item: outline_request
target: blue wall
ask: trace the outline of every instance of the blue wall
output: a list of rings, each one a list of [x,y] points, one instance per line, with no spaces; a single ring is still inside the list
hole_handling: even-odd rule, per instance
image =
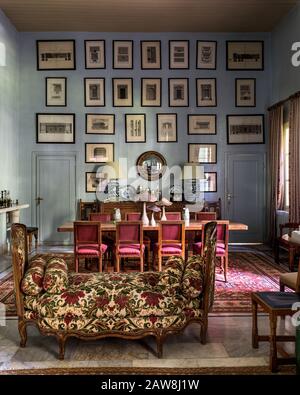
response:
[[[18,122],[19,112],[19,34],[0,9],[0,190],[6,189],[11,191],[11,196],[14,200],[19,198],[19,176],[18,172],[19,148],[19,126]]]
[[[300,5],[293,8],[290,12],[273,31],[271,36],[272,66],[272,103],[275,103],[286,98],[300,89],[300,67],[294,67],[291,62],[291,57],[293,53],[291,49],[293,42],[300,42]]]
[[[31,202],[31,155],[33,151],[74,151],[78,152],[77,175],[78,198],[89,200],[94,199],[94,194],[85,194],[85,172],[96,170],[92,164],[85,164],[84,142],[115,142],[115,158],[127,157],[130,165],[134,165],[137,158],[143,151],[156,150],[162,153],[166,158],[168,165],[182,164],[187,161],[188,143],[218,143],[218,164],[205,166],[205,171],[218,171],[218,192],[205,195],[207,200],[216,200],[219,196],[224,203],[225,152],[265,152],[266,145],[226,145],[226,114],[245,114],[265,113],[270,101],[270,37],[269,33],[243,34],[177,33],[71,33],[50,32],[52,33],[21,33],[21,69],[20,144],[22,148],[20,152],[22,201]],[[58,145],[36,144],[35,115],[39,112],[76,112],[76,144]],[[36,71],[36,43],[37,39],[76,39],[76,71]],[[226,71],[226,40],[253,40],[265,40],[265,71]],[[68,107],[64,108],[45,107],[45,80],[46,76],[66,76],[68,88]],[[89,112],[116,113],[116,134],[113,136],[85,135],[85,114]],[[84,108],[83,77],[104,77],[106,81],[106,107],[96,108]],[[84,39],[106,39],[106,70],[84,70]],[[134,89],[134,108],[112,108],[112,98],[111,81],[112,77],[132,77]],[[147,142],[143,144],[125,144],[124,113],[146,113]],[[188,113],[193,114],[217,113],[217,136],[187,136],[187,117]],[[158,108],[140,107],[140,77],[162,77],[162,107]],[[134,40],[134,70],[112,70],[112,43],[113,39]],[[235,81],[236,77],[257,78],[257,108],[235,108]],[[156,114],[162,112],[178,113],[178,143],[156,143]],[[162,40],[162,70],[140,70],[140,40]],[[168,41],[170,40],[190,40],[190,70],[168,70]],[[218,106],[214,108],[196,108],[195,78],[217,77],[217,96]],[[168,81],[168,77],[189,77],[189,108],[168,108]],[[217,70],[196,70],[196,40],[218,40]],[[26,222],[30,222],[30,212],[26,210]]]

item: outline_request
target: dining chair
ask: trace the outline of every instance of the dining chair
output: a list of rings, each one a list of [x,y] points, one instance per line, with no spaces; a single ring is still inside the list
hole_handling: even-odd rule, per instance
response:
[[[275,261],[278,265],[280,262],[280,249],[284,249],[284,250],[288,251],[288,255],[290,256],[290,251],[291,247],[288,241],[284,240],[285,239],[281,237],[285,234],[288,234],[290,237],[293,230],[298,230],[300,225],[299,221],[295,223],[287,222],[289,223],[280,224],[279,227],[279,237],[276,239],[275,244]],[[290,270],[293,271],[294,269],[294,261],[290,261],[289,264]],[[297,252],[299,253],[300,248],[297,248]]]
[[[218,220],[217,223],[217,238],[216,253],[216,257],[219,257],[221,261],[221,268],[224,274],[225,283],[227,281],[228,263],[228,253],[229,231],[229,220]],[[201,241],[197,242],[193,244],[193,253],[203,255],[204,238],[204,234],[202,231]]]
[[[147,265],[149,269],[150,262],[151,242],[151,238],[147,236],[143,235],[143,242],[145,246],[145,260],[147,264]],[[142,214],[139,212],[126,212],[125,215],[125,220],[130,221],[140,221],[142,218]]]
[[[158,272],[162,271],[162,258],[170,256],[181,256],[184,260],[185,256],[185,226],[184,221],[170,221],[168,220],[159,222],[158,241],[155,246],[155,261],[158,260]]]
[[[298,266],[298,272],[288,273],[284,273],[280,274],[279,283],[280,287],[280,291],[283,292],[285,291],[285,287],[287,287],[292,290],[296,292],[300,293],[300,259],[299,257]]]
[[[113,260],[113,249],[115,242],[115,236],[114,232],[106,232],[102,235],[102,239],[103,243],[107,244],[108,248],[105,254],[107,259],[111,261]],[[103,223],[108,223],[112,221],[111,214],[98,212],[93,212],[89,214],[89,220],[92,221],[97,221]]]
[[[196,221],[213,221],[217,219],[217,213],[215,212],[205,212],[201,211],[196,213]]]
[[[182,213],[180,212],[166,212],[165,214],[168,221],[180,221],[182,218]]]
[[[116,224],[116,243],[115,247],[116,267],[116,271],[119,272],[120,270],[120,262],[121,258],[132,258],[139,259],[140,263],[140,271],[143,272],[144,268],[144,254],[145,246],[143,243],[143,226],[142,221],[121,221]]]
[[[102,272],[102,261],[103,255],[107,249],[107,245],[102,243],[101,226],[101,222],[87,221],[74,221],[74,247],[75,267],[75,271],[78,272],[79,270],[79,258],[98,258],[98,264],[99,272]]]

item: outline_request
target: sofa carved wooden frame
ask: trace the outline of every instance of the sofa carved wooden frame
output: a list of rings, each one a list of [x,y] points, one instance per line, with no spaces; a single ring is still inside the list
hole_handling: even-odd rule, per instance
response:
[[[70,337],[75,337],[84,340],[93,340],[102,339],[108,337],[114,337],[126,339],[140,339],[148,336],[152,336],[156,338],[157,348],[157,355],[160,359],[163,354],[163,344],[166,337],[171,334],[181,334],[189,324],[196,322],[200,324],[200,340],[202,344],[206,343],[208,323],[208,313],[212,307],[214,296],[215,268],[216,222],[211,222],[206,224],[204,230],[207,236],[205,242],[205,274],[201,301],[202,305],[201,312],[201,317],[193,318],[189,318],[182,327],[173,327],[135,330],[134,333],[127,333],[120,331],[103,331],[97,334],[92,333],[90,334],[74,330],[69,331],[47,330],[39,327],[38,320],[32,319],[26,319],[24,316],[25,311],[23,299],[24,295],[21,290],[21,282],[29,263],[26,239],[26,226],[22,224],[12,224],[12,247],[13,267],[15,290],[16,305],[18,318],[18,327],[20,338],[20,347],[25,347],[27,342],[27,326],[32,325],[36,326],[41,334],[47,336],[54,336],[57,338],[59,347],[59,359],[64,359],[66,340]]]

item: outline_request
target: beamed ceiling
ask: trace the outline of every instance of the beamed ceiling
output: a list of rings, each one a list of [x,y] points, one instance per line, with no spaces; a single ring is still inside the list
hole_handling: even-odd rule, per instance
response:
[[[285,14],[296,4],[299,0],[0,0],[0,7],[19,31],[57,31],[134,32],[199,32],[203,31],[210,32],[256,32],[271,31]]]

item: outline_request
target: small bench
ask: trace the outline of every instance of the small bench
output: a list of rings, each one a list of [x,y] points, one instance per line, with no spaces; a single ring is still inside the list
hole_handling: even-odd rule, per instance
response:
[[[252,296],[252,344],[253,348],[259,348],[259,341],[270,341],[270,360],[269,364],[271,372],[276,372],[278,369],[278,365],[296,364],[296,358],[278,358],[277,353],[277,341],[282,342],[295,342],[295,335],[276,335],[277,323],[277,316],[283,317],[288,315],[292,316],[295,312],[292,308],[293,304],[300,301],[300,294],[292,292],[253,292],[251,298]],[[258,304],[267,313],[269,314],[270,334],[268,335],[258,335],[258,327],[257,318]]]

